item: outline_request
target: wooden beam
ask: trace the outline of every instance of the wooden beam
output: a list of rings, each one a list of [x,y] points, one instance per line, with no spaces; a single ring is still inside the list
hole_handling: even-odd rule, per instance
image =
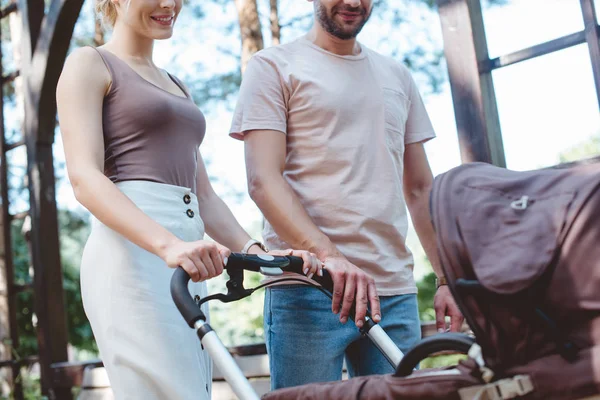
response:
[[[0,196],[2,200],[0,223],[2,227],[1,232],[0,250],[2,254],[3,265],[0,265],[0,282],[4,292],[0,297],[0,351],[0,359],[4,362],[14,362],[14,355],[12,349],[19,348],[19,341],[17,317],[17,301],[14,289],[14,265],[12,233],[12,219],[10,214],[8,201],[9,191],[7,155],[7,147],[4,120],[4,97],[0,95]],[[20,370],[18,364],[11,364],[11,375],[1,377],[13,386],[13,397],[17,400],[23,400],[23,390],[21,381],[18,377]],[[3,53],[0,45],[0,76],[4,74],[2,63]],[[2,43],[2,33],[0,28],[0,44]]]
[[[24,134],[27,147],[29,188],[30,192],[30,214],[32,222],[31,243],[32,262],[34,271],[35,310],[38,321],[38,342],[41,372],[42,394],[53,398],[72,399],[71,391],[67,388],[52,388],[51,364],[68,360],[67,346],[68,340],[58,236],[58,227],[52,147],[54,137],[56,114],[55,91],[59,76],[66,57],[75,24],[84,0],[53,0],[43,21],[31,57],[26,57],[30,41],[24,40],[23,63],[22,74],[24,78],[25,98],[25,113]],[[30,29],[31,19],[25,14],[23,18],[24,28]],[[19,0],[19,9],[29,11],[25,0]]]
[[[30,40],[31,46],[30,48],[32,52],[35,50],[38,39],[40,34],[42,22],[44,18],[45,10],[45,0],[28,0],[28,20],[29,26],[28,39]],[[27,53],[27,58],[33,53]]]
[[[7,6],[0,10],[0,19],[2,19],[8,16],[12,13],[17,11],[18,10],[17,3],[14,1],[10,3]]]
[[[74,387],[80,387],[82,383],[85,369],[89,367],[102,367],[103,365],[102,360],[88,360],[90,361],[78,362],[71,362],[55,363],[51,365],[53,387],[56,388],[70,389]]]
[[[585,35],[588,45],[590,54],[595,85],[599,108],[600,108],[600,37],[599,39],[600,31],[597,16],[593,0],[580,0],[582,10],[585,29]]]
[[[555,52],[581,44],[586,42],[586,38],[585,31],[582,31],[571,34],[546,42],[536,45],[511,53],[489,60],[480,61],[479,69],[481,73],[487,72],[528,60]]]
[[[33,53],[39,37],[45,9],[44,0],[16,0],[17,7],[21,15],[22,31],[22,38],[21,49],[23,58],[30,58]]]
[[[49,144],[53,144],[56,122],[56,87],[66,59],[74,28],[80,13],[84,0],[52,0],[48,14],[42,23],[42,31],[32,61],[32,70],[29,76],[31,87],[40,88],[37,104],[37,111],[40,124],[38,141]]]
[[[445,57],[447,61],[456,119],[462,162],[480,161],[487,162],[502,167],[506,166],[498,113],[491,72],[480,72],[478,66],[483,62],[490,62],[482,17],[480,0],[437,0],[442,27]]]
[[[250,378],[269,377],[269,371],[266,345],[263,343],[247,345],[228,348],[230,354],[235,358],[246,377]],[[101,360],[90,360],[82,362],[68,362],[56,363],[51,365],[52,373],[52,378],[54,387],[68,388],[80,386],[83,380],[83,375],[86,367],[101,367],[103,364]],[[435,321],[421,322],[421,333],[423,338],[438,334]],[[219,371],[215,369],[213,376],[213,380],[219,381],[225,379]],[[465,325],[462,332],[467,332],[469,328]]]

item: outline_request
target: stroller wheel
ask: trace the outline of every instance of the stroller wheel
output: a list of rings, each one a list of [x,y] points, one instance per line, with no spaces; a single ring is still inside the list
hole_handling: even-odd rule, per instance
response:
[[[442,333],[423,339],[407,352],[402,359],[397,368],[394,376],[399,377],[404,377],[410,375],[422,360],[436,353],[443,351],[451,351],[466,354],[475,342],[474,338],[465,334],[459,333]]]

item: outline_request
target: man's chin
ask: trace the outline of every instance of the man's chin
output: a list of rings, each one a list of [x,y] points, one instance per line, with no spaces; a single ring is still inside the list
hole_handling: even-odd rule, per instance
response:
[[[355,29],[355,28],[364,24],[364,22],[363,18],[359,18],[351,21],[347,21],[340,17],[339,17],[335,19],[336,25],[339,27],[344,27],[344,30],[349,29]]]
[[[340,39],[345,40],[355,39],[358,34],[359,33],[355,30],[357,29],[338,29],[334,35]]]

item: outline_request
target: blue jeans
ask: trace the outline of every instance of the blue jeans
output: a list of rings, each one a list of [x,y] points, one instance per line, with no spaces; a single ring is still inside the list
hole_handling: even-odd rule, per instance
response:
[[[331,300],[316,288],[302,285],[281,285],[266,289],[264,308],[264,321],[266,344],[270,362],[271,390],[311,383],[341,380],[343,361],[345,356],[349,375],[356,376],[393,373],[394,369],[367,337],[361,337],[359,330],[351,320],[344,325],[339,322],[339,316],[331,312]],[[382,316],[381,326],[401,350],[405,352],[421,339],[421,333],[416,294],[380,297]]]

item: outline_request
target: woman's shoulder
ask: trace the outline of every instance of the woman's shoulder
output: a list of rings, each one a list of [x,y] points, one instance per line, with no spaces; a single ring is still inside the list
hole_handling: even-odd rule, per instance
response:
[[[99,49],[89,46],[85,46],[77,48],[70,53],[67,58],[65,62],[65,66],[69,65],[75,70],[90,68],[98,69],[103,66],[105,63]]]
[[[98,51],[91,47],[87,46],[78,48],[72,51],[67,58],[63,67],[59,81],[59,87],[71,88],[75,90],[91,90],[97,88],[105,93],[112,83],[111,75],[106,64]]]
[[[108,66],[98,50],[89,46],[84,46],[76,49],[70,53],[65,62],[61,76],[61,80],[75,80],[81,84],[95,86],[102,85],[108,87],[111,82],[111,75]]]
[[[73,74],[81,74],[86,76],[91,80],[101,79],[102,81],[110,80],[110,74],[105,61],[98,49],[89,46],[85,46],[76,49],[67,57],[63,71]]]

